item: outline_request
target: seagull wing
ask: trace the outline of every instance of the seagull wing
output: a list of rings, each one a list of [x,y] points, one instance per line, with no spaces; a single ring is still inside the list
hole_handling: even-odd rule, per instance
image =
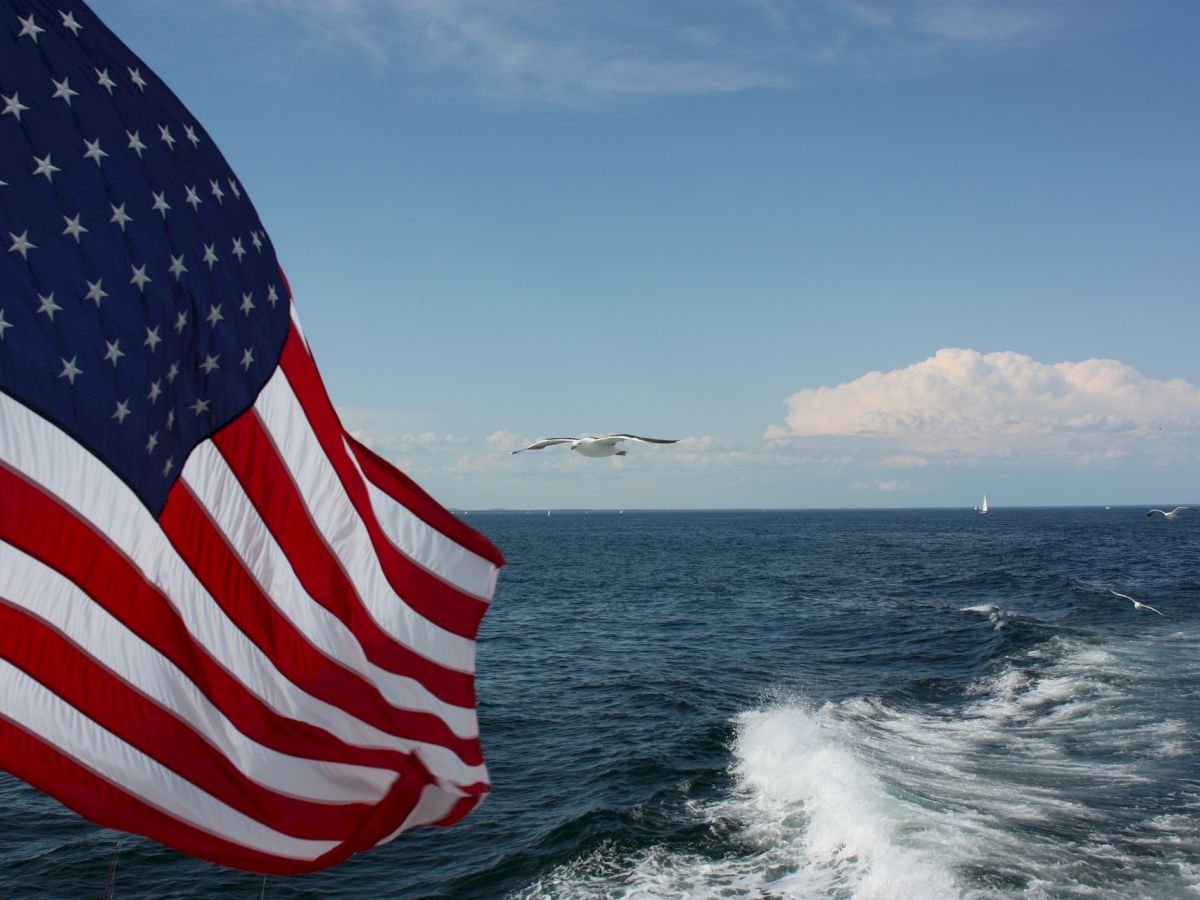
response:
[[[1191,510],[1192,508],[1188,506],[1178,506],[1169,514],[1173,516],[1176,515],[1182,511],[1187,510]]]
[[[1143,603],[1139,603],[1137,607],[1147,609],[1156,613],[1165,618],[1172,618],[1172,617],[1160,611],[1153,607]]]
[[[1165,516],[1168,514],[1165,511],[1160,509],[1154,508],[1147,512],[1147,517],[1152,517],[1154,513],[1159,513]]]
[[[649,443],[666,444],[678,442],[678,439],[661,439],[641,436],[630,434],[612,434],[603,439],[605,441],[630,440]]]
[[[1127,595],[1114,591],[1110,590],[1108,592],[1116,596],[1131,601],[1129,602],[1138,603],[1135,599]]]
[[[555,438],[541,439],[523,448],[516,450],[510,452],[514,454],[528,450],[535,450],[544,448],[555,444],[570,443],[576,440],[576,438],[561,438]]]

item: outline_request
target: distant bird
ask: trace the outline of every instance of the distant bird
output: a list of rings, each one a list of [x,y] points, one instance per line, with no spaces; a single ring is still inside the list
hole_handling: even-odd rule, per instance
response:
[[[1152,517],[1156,513],[1162,514],[1167,521],[1175,521],[1179,518],[1179,514],[1185,510],[1191,510],[1192,508],[1188,506],[1179,506],[1169,512],[1156,508],[1152,509],[1147,513],[1147,517]]]
[[[1142,603],[1127,595],[1109,589],[1109,593],[1132,602],[1136,610],[1146,609],[1156,613],[1165,618],[1172,618],[1171,616],[1164,613],[1149,605]]]
[[[570,449],[588,457],[596,458],[612,456],[625,456],[627,451],[616,447],[619,442],[627,440],[650,443],[663,444],[675,443],[678,439],[661,439],[645,437],[629,434],[612,434],[601,437],[588,436],[582,437],[565,437],[542,439],[518,450],[512,451],[513,454],[529,450],[535,450],[558,444],[570,444]]]

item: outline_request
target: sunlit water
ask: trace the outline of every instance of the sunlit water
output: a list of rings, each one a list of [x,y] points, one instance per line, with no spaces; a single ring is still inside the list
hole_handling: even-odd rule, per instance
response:
[[[454,828],[413,834],[324,874],[268,880],[191,860],[128,836],[112,870],[119,835],[89,825],[19,782],[0,774],[0,896],[103,896],[110,874],[113,897],[372,897],[393,896],[516,897],[1200,898],[1200,516],[1169,525],[1138,510],[995,510],[984,518],[971,511],[471,514],[466,518],[500,545],[509,561],[479,642],[480,715],[495,792],[482,808]],[[1166,620],[1109,595],[1112,587],[1173,614]]]

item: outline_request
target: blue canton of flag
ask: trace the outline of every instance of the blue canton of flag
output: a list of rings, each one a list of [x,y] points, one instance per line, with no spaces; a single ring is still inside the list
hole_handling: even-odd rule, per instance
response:
[[[8,61],[0,75],[0,389],[64,429],[116,471],[152,511],[160,510],[191,449],[249,407],[275,366],[289,326],[288,299],[273,249],[256,213],[216,146],[169,89],[82,4],[0,1],[0,55]]]

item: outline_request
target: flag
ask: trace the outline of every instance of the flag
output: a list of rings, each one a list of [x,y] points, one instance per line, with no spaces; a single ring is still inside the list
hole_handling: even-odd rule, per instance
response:
[[[502,555],[402,474],[344,432],[298,325],[288,287],[255,209],[211,139],[168,88],[78,0],[0,0],[0,766],[101,825],[141,834],[197,857],[244,869],[279,874],[318,870],[418,826],[450,824],[475,807],[490,787],[478,735],[473,674],[476,632],[494,590]]]

